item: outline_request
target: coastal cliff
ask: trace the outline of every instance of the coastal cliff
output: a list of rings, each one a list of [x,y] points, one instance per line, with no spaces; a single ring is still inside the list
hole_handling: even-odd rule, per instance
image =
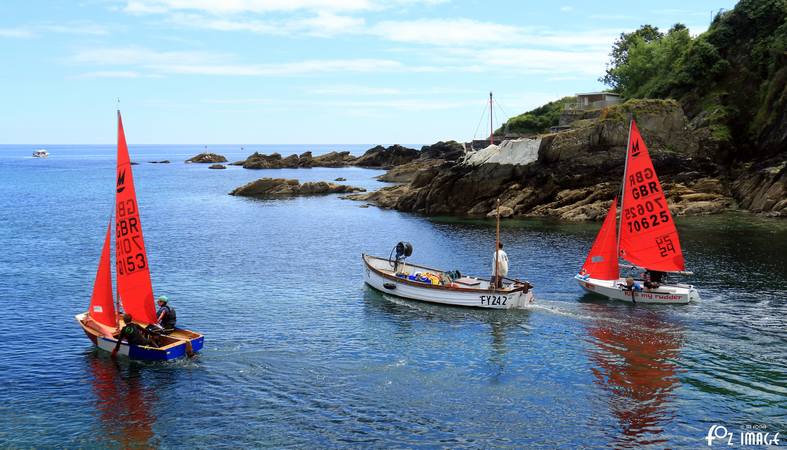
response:
[[[613,197],[619,193],[624,161],[629,117],[635,117],[668,197],[672,212],[677,215],[712,214],[739,207],[778,216],[787,213],[785,164],[732,171],[706,153],[706,130],[693,128],[678,102],[673,100],[633,100],[608,108],[595,119],[578,122],[571,129],[530,139],[518,146],[508,143],[469,153],[457,163],[441,162],[440,166],[423,160],[406,184],[388,187],[369,193],[351,195],[347,198],[375,203],[382,207],[429,215],[490,216],[495,213],[496,198],[501,200],[501,217],[550,216],[566,220],[601,220]],[[518,147],[538,148],[535,157]]]

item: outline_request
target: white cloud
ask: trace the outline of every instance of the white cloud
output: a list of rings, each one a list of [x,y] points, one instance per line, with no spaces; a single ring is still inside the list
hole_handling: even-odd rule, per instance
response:
[[[110,70],[108,71],[101,71],[87,72],[80,75],[80,78],[138,78],[143,76],[142,74],[136,71],[132,71],[128,70],[124,71],[118,70]]]
[[[152,13],[163,13],[175,11],[196,11],[215,14],[262,13],[296,11],[300,10],[323,11],[357,11],[373,9],[374,5],[368,0],[128,0],[124,8],[126,12],[147,14]]]
[[[351,33],[361,29],[365,23],[364,19],[343,15],[339,15],[329,12],[321,12],[317,15],[298,19],[276,20],[241,19],[202,15],[198,14],[177,13],[169,16],[169,22],[181,26],[221,31],[242,31],[262,34],[277,35],[303,35],[327,37],[342,33]]]
[[[351,96],[398,95],[402,93],[401,89],[380,87],[374,87],[354,85],[334,85],[332,86],[324,86],[307,90],[308,94],[318,95],[339,96]]]
[[[483,22],[462,18],[455,19],[426,19],[406,21],[387,21],[379,22],[370,29],[370,33],[387,40],[428,45],[448,46],[453,45],[473,45],[504,42],[516,39],[521,34],[521,30],[517,27],[488,22]]]
[[[292,62],[258,64],[236,63],[231,55],[204,52],[158,51],[136,47],[129,48],[102,48],[83,50],[72,56],[71,61],[78,64],[102,66],[113,66],[117,68],[104,73],[123,72],[128,67],[143,68],[147,73],[161,75],[178,74],[241,76],[272,76],[305,75],[330,72],[367,72],[396,71],[404,68],[399,61],[380,59],[315,59]]]
[[[212,64],[226,63],[229,59],[226,55],[206,52],[184,51],[156,51],[140,47],[126,47],[124,48],[99,48],[82,50],[73,55],[72,61],[78,63],[98,65],[137,66],[191,65]]]
[[[37,37],[42,34],[63,34],[86,35],[104,35],[108,34],[108,29],[104,26],[88,22],[68,22],[59,24],[32,24],[21,27],[9,28],[0,28],[0,37],[15,38],[28,38]]]
[[[0,28],[0,37],[13,38],[28,38],[34,35],[32,31],[28,29],[18,28]]]
[[[102,25],[84,22],[72,22],[74,23],[60,24],[47,24],[38,26],[37,29],[39,29],[43,32],[47,32],[64,34],[87,35],[92,35],[96,36],[108,34],[108,28]]]
[[[560,9],[560,11],[565,12],[570,12],[574,11],[574,7],[572,6],[561,6]]]

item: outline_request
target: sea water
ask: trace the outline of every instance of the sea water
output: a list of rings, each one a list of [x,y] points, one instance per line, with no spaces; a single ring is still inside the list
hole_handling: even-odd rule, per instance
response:
[[[201,146],[130,146],[133,168],[155,293],[170,297],[181,325],[205,334],[205,347],[197,358],[165,363],[113,362],[106,353],[94,350],[72,317],[86,310],[109,215],[113,209],[115,153],[114,146],[48,146],[50,159],[32,159],[33,146],[0,146],[0,447],[162,448],[334,447],[703,447],[714,424],[736,433],[753,429],[787,433],[787,268],[787,222],[743,213],[677,219],[686,260],[703,300],[686,306],[634,306],[587,296],[573,281],[600,224],[537,220],[503,221],[501,237],[511,261],[510,274],[536,285],[537,305],[521,312],[465,309],[412,302],[376,292],[362,284],[361,252],[385,256],[400,239],[414,243],[413,262],[479,275],[489,275],[494,243],[494,222],[424,217],[370,207],[334,196],[259,200],[229,196],[231,189],[260,177],[296,178],[303,182],[347,178],[346,184],[372,189],[385,185],[373,178],[383,172],[357,168],[247,170],[233,165],[220,171],[182,161],[203,150]],[[348,150],[360,155],[367,146],[213,146],[207,149],[239,161],[253,151],[290,153]],[[171,164],[149,164],[166,158]]]

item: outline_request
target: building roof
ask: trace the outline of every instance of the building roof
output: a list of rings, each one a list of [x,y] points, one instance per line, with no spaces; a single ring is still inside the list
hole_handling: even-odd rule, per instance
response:
[[[591,92],[587,93],[577,93],[576,96],[582,96],[601,95],[606,95],[620,97],[620,94],[615,93],[611,92]]]

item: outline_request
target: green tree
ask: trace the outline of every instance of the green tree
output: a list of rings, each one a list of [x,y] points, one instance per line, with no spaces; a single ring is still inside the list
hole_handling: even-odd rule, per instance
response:
[[[619,92],[621,81],[618,75],[614,71],[615,68],[628,63],[630,49],[642,42],[650,42],[658,39],[662,37],[662,33],[654,26],[647,24],[632,32],[628,33],[621,33],[618,39],[616,40],[610,53],[610,61],[607,66],[607,70],[605,75],[599,80],[611,87],[614,91]]]

